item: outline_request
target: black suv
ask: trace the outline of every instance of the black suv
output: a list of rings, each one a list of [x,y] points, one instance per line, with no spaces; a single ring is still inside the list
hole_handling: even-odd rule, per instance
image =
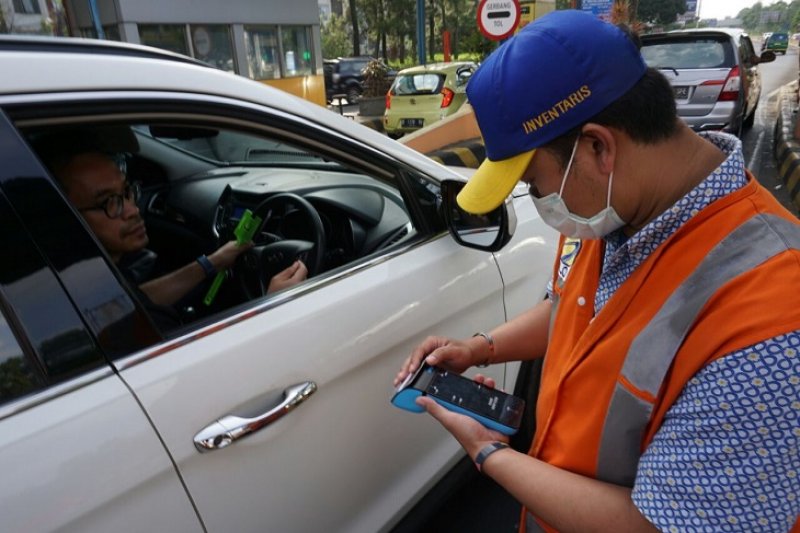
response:
[[[329,103],[335,94],[345,94],[349,103],[356,103],[363,91],[363,70],[373,58],[368,56],[359,56],[357,57],[342,57],[330,60],[324,60],[323,65],[326,93],[326,97]]]

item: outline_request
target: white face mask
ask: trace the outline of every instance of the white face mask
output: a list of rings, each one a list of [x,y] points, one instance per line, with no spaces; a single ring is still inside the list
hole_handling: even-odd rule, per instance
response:
[[[626,224],[620,217],[610,204],[611,189],[613,181],[613,171],[610,175],[607,196],[607,206],[589,219],[574,214],[570,212],[561,196],[576,153],[579,137],[575,143],[558,193],[553,193],[541,198],[536,197],[532,189],[530,195],[538,212],[545,223],[567,237],[582,239],[600,239]]]

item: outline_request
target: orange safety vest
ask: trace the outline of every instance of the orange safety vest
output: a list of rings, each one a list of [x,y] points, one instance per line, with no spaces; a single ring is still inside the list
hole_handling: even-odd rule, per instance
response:
[[[770,193],[749,176],[749,184],[709,205],[675,232],[650,255],[617,290],[595,317],[594,302],[602,267],[604,242],[600,240],[582,241],[562,288],[556,262],[553,306],[557,306],[544,365],[537,407],[537,429],[529,455],[571,472],[632,488],[640,457],[688,380],[704,367],[719,357],[775,336],[800,329],[800,221],[778,204]],[[554,531],[523,510],[522,531]],[[793,531],[800,531],[799,520]]]

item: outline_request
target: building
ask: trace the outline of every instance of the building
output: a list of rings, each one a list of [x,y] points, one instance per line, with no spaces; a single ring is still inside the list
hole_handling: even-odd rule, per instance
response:
[[[196,58],[218,68],[239,74],[275,87],[325,106],[325,95],[321,47],[318,0],[293,0],[288,8],[285,1],[273,0],[169,0],[63,0],[71,35],[116,40],[158,47]],[[16,2],[42,2],[46,0],[12,0]]]
[[[50,34],[53,22],[46,0],[0,0],[0,33]]]

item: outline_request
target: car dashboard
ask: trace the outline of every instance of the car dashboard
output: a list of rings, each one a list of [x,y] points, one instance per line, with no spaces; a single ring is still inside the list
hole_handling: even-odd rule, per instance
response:
[[[255,211],[266,200],[279,193],[295,194],[310,202],[319,215],[325,232],[326,255],[323,259],[323,271],[332,269],[381,249],[411,235],[411,224],[398,191],[373,179],[349,172],[302,168],[226,167],[159,186],[146,192],[144,215],[153,246],[161,257],[175,255],[174,242],[179,239],[183,242],[194,241],[197,245],[174,259],[176,263],[190,261],[196,253],[205,253],[234,238],[234,230],[245,210]],[[290,206],[286,209],[272,210],[266,214],[263,226],[253,240],[258,245],[285,239],[313,240],[314,229],[300,211]]]

